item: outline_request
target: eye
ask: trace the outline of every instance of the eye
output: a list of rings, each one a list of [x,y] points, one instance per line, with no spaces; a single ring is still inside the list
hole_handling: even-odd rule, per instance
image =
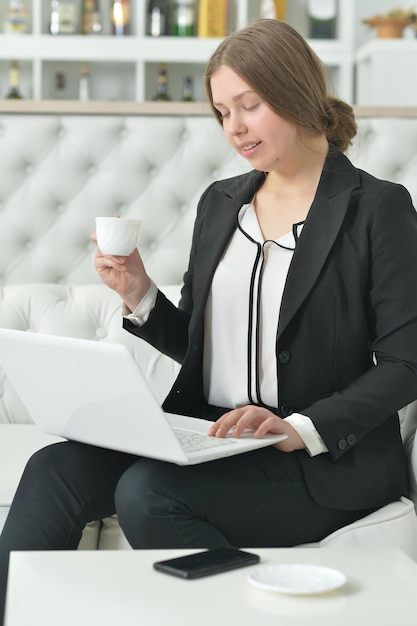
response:
[[[242,106],[243,110],[248,111],[252,111],[257,109],[259,105],[259,103],[254,103],[256,104],[244,105]]]
[[[228,112],[223,112],[218,109],[216,109],[217,114],[219,121],[221,121],[222,122],[226,117],[230,115],[230,113]]]

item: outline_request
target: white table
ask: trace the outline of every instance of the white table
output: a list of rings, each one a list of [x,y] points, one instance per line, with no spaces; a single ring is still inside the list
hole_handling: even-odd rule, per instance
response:
[[[116,624],[146,626],[228,626],[232,624],[258,626],[307,626],[361,626],[366,623],[387,626],[416,623],[417,615],[417,564],[396,548],[387,550],[294,548],[251,550],[260,554],[262,563],[305,563],[330,566],[342,570],[348,577],[348,583],[339,590],[317,596],[287,596],[256,588],[247,581],[250,567],[197,580],[187,581],[156,572],[151,566],[154,561],[192,551],[93,551],[12,553],[11,558],[5,626],[112,626]]]

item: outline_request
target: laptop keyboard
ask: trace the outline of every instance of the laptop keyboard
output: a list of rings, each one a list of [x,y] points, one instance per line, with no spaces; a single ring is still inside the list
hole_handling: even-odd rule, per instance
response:
[[[181,444],[185,452],[193,452],[228,444],[236,443],[234,440],[230,439],[210,437],[205,434],[179,429],[174,429],[175,433]]]

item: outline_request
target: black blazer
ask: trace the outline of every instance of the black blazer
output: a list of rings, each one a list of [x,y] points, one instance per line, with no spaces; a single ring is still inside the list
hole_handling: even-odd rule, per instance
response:
[[[353,166],[343,154],[332,149],[325,163],[318,189],[293,256],[284,291],[276,339],[278,403],[277,413],[284,418],[294,412],[304,413],[312,420],[330,452],[312,457],[305,451],[297,451],[309,490],[315,500],[325,506],[352,509],[378,507],[407,493],[406,462],[399,430],[398,410],[417,398],[417,216],[409,194],[402,186],[379,180]],[[214,271],[236,227],[238,210],[250,200],[264,179],[264,173],[253,172],[212,184],[199,201],[188,270],[185,275],[180,306],[175,308],[159,291],[156,305],[147,323],[140,328],[125,320],[125,328],[144,339],[182,364],[178,377],[164,404],[164,410],[214,419],[221,412],[208,406],[203,394],[202,367],[204,309]]]

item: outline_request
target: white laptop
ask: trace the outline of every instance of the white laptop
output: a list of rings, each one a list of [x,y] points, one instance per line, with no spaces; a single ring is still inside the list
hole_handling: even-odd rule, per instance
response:
[[[164,413],[130,352],[124,345],[5,329],[0,329],[0,364],[35,423],[41,430],[54,435],[94,445],[172,462],[181,465],[193,464],[233,455],[275,443],[285,439],[286,435],[271,435],[258,439],[252,436],[215,438],[206,435],[212,422],[191,417]]]

